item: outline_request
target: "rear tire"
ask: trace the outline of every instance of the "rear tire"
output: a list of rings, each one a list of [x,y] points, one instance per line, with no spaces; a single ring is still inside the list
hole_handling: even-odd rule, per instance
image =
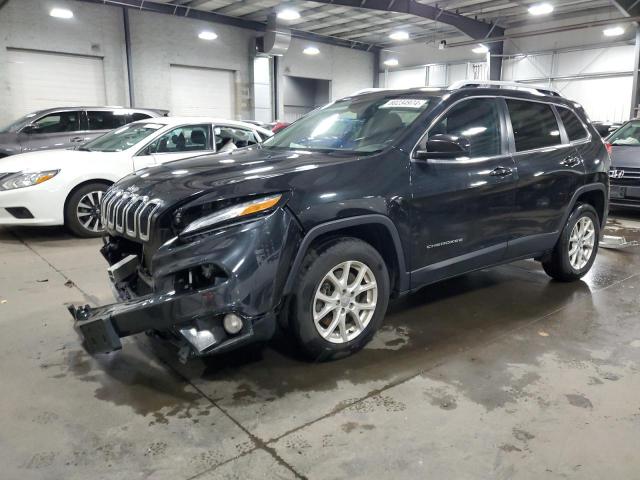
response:
[[[100,221],[100,202],[105,191],[109,188],[108,184],[97,182],[84,185],[73,192],[66,203],[65,210],[65,225],[70,231],[74,235],[85,238],[98,237],[102,236],[104,229]]]
[[[600,226],[598,215],[595,209],[590,204],[578,204],[569,216],[559,239],[550,257],[542,263],[543,268],[548,275],[557,280],[565,282],[574,281],[584,276],[591,268],[595,260],[599,246]]]
[[[371,339],[383,321],[389,300],[390,282],[386,264],[376,249],[367,243],[355,238],[345,237],[335,239],[309,251],[303,261],[291,302],[288,321],[289,329],[296,339],[304,355],[313,361],[324,361],[345,357],[362,349]]]

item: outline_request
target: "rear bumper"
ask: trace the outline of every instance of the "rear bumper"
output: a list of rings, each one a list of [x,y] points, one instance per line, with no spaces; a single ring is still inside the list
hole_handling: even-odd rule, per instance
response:
[[[99,307],[69,307],[77,329],[85,348],[89,354],[108,353],[122,348],[121,338],[147,331],[159,332],[181,345],[181,356],[189,357],[211,355],[227,351],[247,344],[269,340],[276,330],[276,312],[281,302],[284,283],[301,235],[299,228],[289,213],[281,209],[264,218],[207,234],[189,243],[168,242],[157,251],[151,260],[153,277],[145,278],[139,267],[132,270],[121,261],[113,263],[120,271],[109,271],[115,295],[121,302]],[[232,314],[242,319],[242,329],[231,334],[224,326],[224,317]],[[125,252],[114,252],[118,244],[115,238],[110,238],[103,250],[111,258],[121,258]],[[216,273],[207,283],[197,279],[203,267],[214,265]],[[148,293],[139,295],[143,287]]]

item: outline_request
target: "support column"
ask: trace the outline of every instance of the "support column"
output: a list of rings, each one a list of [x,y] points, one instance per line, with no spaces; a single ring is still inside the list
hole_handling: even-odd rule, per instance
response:
[[[380,54],[381,50],[377,48],[373,51],[374,58],[373,63],[373,87],[377,89],[380,85],[379,79],[380,77]]]
[[[640,28],[636,27],[635,45],[634,54],[634,65],[633,76],[632,95],[629,118],[635,118],[638,114],[638,104],[640,101],[640,84],[639,80],[640,62]]]
[[[489,49],[490,47],[489,55],[490,53],[489,66],[489,80],[501,80],[502,67],[503,57],[504,42],[496,42],[490,44]]]

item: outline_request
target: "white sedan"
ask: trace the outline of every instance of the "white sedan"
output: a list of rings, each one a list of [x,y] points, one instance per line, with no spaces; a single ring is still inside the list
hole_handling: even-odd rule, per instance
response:
[[[99,205],[104,191],[117,180],[137,170],[170,161],[194,156],[227,151],[255,144],[272,135],[270,131],[247,123],[201,117],[162,117],[132,123],[112,131],[84,145],[76,150],[54,150],[24,153],[0,159],[0,225],[66,225],[74,234],[85,237],[101,235],[103,228],[100,222]]]

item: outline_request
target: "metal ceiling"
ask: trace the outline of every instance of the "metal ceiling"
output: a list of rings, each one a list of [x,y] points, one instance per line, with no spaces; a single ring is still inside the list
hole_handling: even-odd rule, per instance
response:
[[[413,39],[437,42],[445,38],[460,36],[460,30],[452,25],[406,13],[388,12],[370,9],[366,2],[380,4],[375,0],[363,0],[343,2],[337,0],[335,5],[329,0],[321,3],[303,0],[148,0],[144,3],[155,3],[198,10],[243,20],[257,22],[265,22],[268,15],[283,7],[295,8],[302,16],[297,20],[286,22],[292,29],[317,35],[332,37],[343,41],[380,46],[387,46],[392,43],[388,37],[390,32],[401,29],[407,31]],[[553,19],[570,19],[578,16],[597,15],[622,16],[612,0],[579,0],[551,1],[555,8],[554,12],[541,18],[530,17],[527,10],[528,6],[540,0],[442,0],[435,2],[416,0],[420,4],[428,5],[453,13],[458,13],[470,19],[475,19],[504,28],[511,28],[529,25],[541,25]],[[386,0],[391,11],[402,0]],[[363,8],[341,5],[338,3],[358,4]]]

